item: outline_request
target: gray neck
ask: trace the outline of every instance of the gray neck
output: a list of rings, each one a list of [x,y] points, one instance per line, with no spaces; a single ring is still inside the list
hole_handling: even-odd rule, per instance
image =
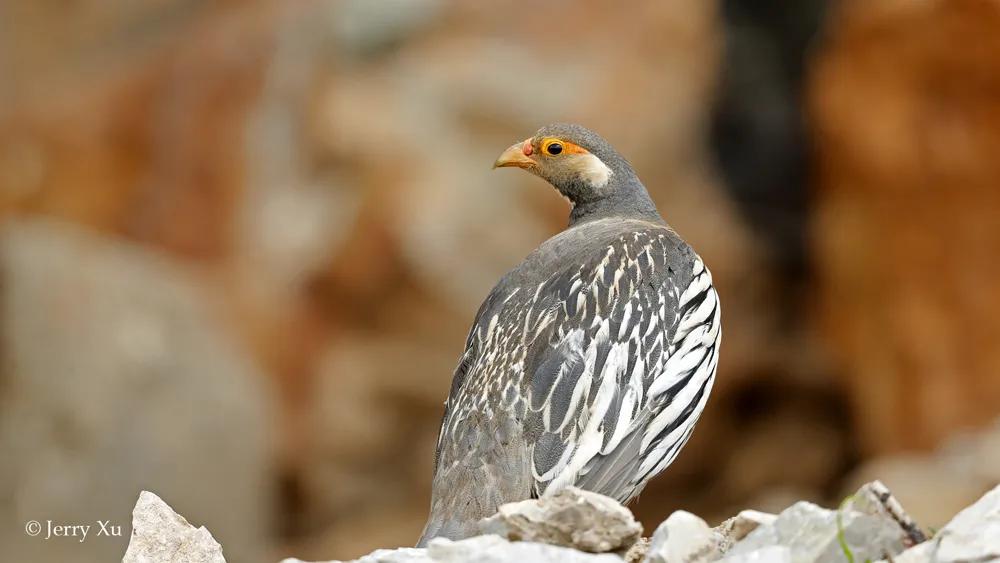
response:
[[[613,217],[647,220],[656,223],[665,223],[661,217],[642,183],[632,173],[619,175],[611,180],[615,184],[607,195],[596,199],[584,201],[572,201],[572,208],[569,219],[569,227],[590,221]]]

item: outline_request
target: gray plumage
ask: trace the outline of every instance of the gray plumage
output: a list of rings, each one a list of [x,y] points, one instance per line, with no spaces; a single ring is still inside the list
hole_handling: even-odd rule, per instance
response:
[[[532,145],[516,164],[550,181],[573,205],[568,229],[548,240],[498,282],[478,311],[454,376],[438,439],[430,516],[419,545],[436,536],[459,538],[477,534],[477,520],[494,514],[500,504],[537,497],[571,484],[627,502],[638,495],[649,479],[671,463],[689,437],[712,389],[721,334],[719,302],[708,271],[693,250],[663,221],[629,164],[596,134],[574,124],[545,127],[525,143]],[[543,141],[554,138],[580,146],[585,154],[542,154]],[[603,163],[611,170],[606,182],[587,180],[587,171]],[[596,155],[600,162],[578,159]]]

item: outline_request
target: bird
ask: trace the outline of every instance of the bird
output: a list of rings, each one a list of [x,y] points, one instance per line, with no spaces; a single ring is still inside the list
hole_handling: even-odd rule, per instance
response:
[[[436,444],[430,513],[418,547],[439,536],[455,540],[477,535],[479,521],[496,513],[502,504],[550,495],[569,486],[600,493],[625,504],[638,496],[650,479],[670,465],[687,442],[708,400],[715,378],[721,340],[721,308],[711,274],[698,254],[664,221],[632,166],[601,136],[579,125],[558,123],[542,127],[533,136],[504,150],[493,168],[518,167],[546,181],[571,203],[567,228],[544,242],[498,281],[479,308],[454,373]]]

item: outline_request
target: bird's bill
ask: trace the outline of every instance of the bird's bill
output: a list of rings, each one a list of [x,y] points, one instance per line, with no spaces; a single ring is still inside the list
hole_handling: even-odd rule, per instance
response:
[[[494,163],[493,168],[508,167],[517,167],[525,169],[531,169],[538,165],[535,160],[530,157],[533,151],[530,138],[524,141],[516,143],[507,148],[498,158]]]

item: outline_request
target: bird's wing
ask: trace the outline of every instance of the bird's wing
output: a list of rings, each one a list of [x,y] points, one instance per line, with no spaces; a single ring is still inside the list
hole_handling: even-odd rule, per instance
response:
[[[720,335],[719,301],[708,270],[694,252],[669,231],[658,229],[647,232],[631,233],[610,244],[603,255],[549,285],[552,298],[535,301],[555,319],[544,326],[544,334],[532,334],[524,363],[525,429],[536,495],[572,484],[626,501],[636,495],[648,479],[670,464],[688,438],[707,400],[714,379]]]

